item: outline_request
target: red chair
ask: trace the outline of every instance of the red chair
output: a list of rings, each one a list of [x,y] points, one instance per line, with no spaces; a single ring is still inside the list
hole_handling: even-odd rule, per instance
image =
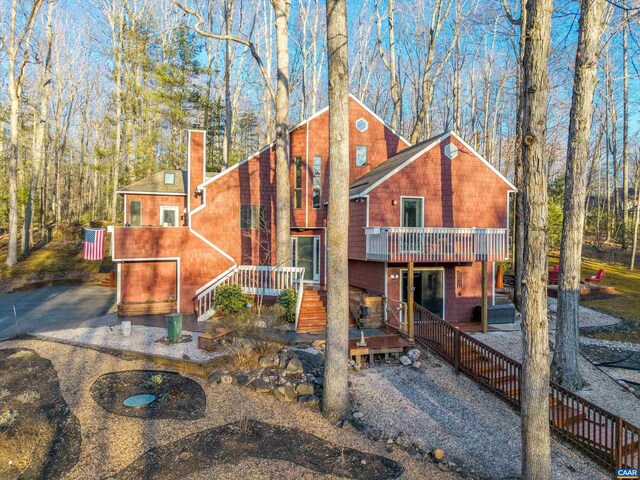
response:
[[[585,282],[589,285],[591,283],[600,283],[601,281],[605,275],[605,270],[603,269],[599,269],[596,275],[585,278]]]
[[[548,283],[553,283],[557,284],[559,280],[559,270],[560,268],[558,264],[556,264],[553,269],[548,271]]]

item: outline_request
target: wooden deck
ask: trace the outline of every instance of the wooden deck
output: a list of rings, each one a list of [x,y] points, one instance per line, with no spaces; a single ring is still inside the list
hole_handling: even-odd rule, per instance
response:
[[[412,347],[413,343],[401,335],[395,330],[386,326],[382,326],[377,329],[381,332],[371,335],[365,335],[366,346],[358,346],[357,343],[360,342],[360,338],[353,338],[349,340],[349,356],[360,364],[364,358],[368,358],[369,362],[373,363],[375,356],[382,355],[386,360],[391,356],[397,357],[405,351],[405,349]]]

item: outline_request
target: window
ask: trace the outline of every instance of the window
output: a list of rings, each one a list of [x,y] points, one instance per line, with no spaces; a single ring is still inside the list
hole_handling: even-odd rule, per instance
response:
[[[355,124],[356,128],[361,132],[365,132],[368,128],[368,122],[363,118],[361,118],[357,120]]]
[[[168,185],[172,185],[175,184],[175,173],[173,172],[165,172],[164,175],[164,184]]]
[[[402,198],[401,225],[403,227],[423,227],[424,214],[423,213],[423,198]]]
[[[357,146],[356,147],[356,166],[365,166],[367,163],[367,147],[365,146],[359,145]]]
[[[178,207],[170,206],[160,206],[160,222],[161,226],[170,227],[174,227],[178,226],[179,211]]]
[[[295,157],[294,166],[294,208],[302,208],[302,161],[301,157]]]
[[[312,184],[312,207],[316,209],[320,208],[321,200],[321,171],[322,161],[320,156],[314,156],[313,159]]]
[[[266,207],[262,205],[241,205],[240,209],[240,223],[241,229],[245,229],[266,230],[267,228]]]
[[[131,201],[130,204],[129,222],[130,226],[141,226],[141,201]]]

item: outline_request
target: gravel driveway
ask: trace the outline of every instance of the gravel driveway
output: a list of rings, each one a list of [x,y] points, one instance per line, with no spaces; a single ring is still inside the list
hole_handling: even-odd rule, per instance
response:
[[[473,382],[462,375],[455,375],[451,367],[428,355],[419,368],[390,365],[365,369],[352,377],[352,391],[359,410],[364,414],[363,421],[391,436],[402,431],[409,439],[428,451],[438,447],[444,450],[446,460],[451,461],[461,468],[463,473],[478,478],[520,478],[521,447],[520,436],[520,417],[504,403],[489,393],[482,390]],[[553,451],[553,479],[607,479],[611,476],[588,460],[554,440],[552,445]]]

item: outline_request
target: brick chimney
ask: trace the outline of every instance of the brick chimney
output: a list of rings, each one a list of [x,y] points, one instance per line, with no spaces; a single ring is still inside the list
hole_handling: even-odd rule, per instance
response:
[[[203,130],[189,130],[188,171],[188,193],[190,200],[190,209],[192,210],[201,204],[201,195],[196,196],[196,188],[205,181],[206,175],[206,163],[205,159],[206,139],[206,132]]]

